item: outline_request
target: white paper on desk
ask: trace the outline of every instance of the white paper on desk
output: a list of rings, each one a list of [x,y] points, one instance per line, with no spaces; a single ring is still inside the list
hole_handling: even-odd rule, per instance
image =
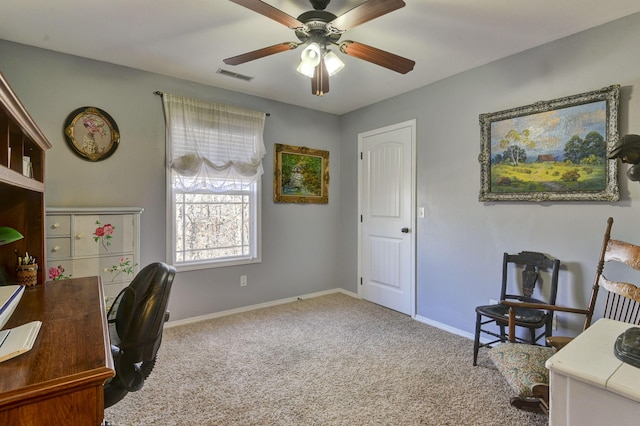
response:
[[[23,325],[10,329],[10,333],[0,347],[0,362],[10,359],[23,353],[28,351],[32,348],[42,324],[42,321],[33,321]]]
[[[23,294],[25,286],[21,285],[10,285],[6,286],[0,286],[0,329],[2,328],[11,316]]]

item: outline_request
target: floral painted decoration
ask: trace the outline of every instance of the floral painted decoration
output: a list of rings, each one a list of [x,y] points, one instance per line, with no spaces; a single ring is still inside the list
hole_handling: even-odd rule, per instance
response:
[[[67,279],[71,278],[71,275],[64,275],[65,268],[61,267],[63,266],[59,264],[57,268],[53,267],[49,268],[48,273],[49,279],[52,280],[60,280]]]
[[[97,227],[93,234],[95,243],[100,242],[107,252],[110,245],[110,239],[112,238],[115,228],[112,224],[106,224],[105,225]],[[100,221],[96,221],[96,225],[100,225]]]
[[[81,146],[84,151],[90,154],[98,154],[105,150],[104,148],[100,148],[95,139],[96,136],[102,138],[107,135],[106,127],[106,123],[98,117],[94,115],[88,115],[83,120],[83,125],[87,131],[83,138],[82,146]]]
[[[105,272],[111,272],[112,276],[112,282],[122,273],[128,275],[133,274],[134,267],[138,264],[132,264],[130,258],[121,257],[118,264],[113,265],[110,267],[104,269]]]

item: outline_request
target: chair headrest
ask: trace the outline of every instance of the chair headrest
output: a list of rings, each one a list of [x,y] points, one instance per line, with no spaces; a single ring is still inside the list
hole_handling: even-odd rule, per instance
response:
[[[154,358],[161,342],[163,326],[172,283],[176,272],[175,268],[162,262],[157,262],[148,265],[142,269],[122,292],[117,303],[115,317],[115,328],[119,342],[119,346],[128,360],[134,362],[148,361]]]

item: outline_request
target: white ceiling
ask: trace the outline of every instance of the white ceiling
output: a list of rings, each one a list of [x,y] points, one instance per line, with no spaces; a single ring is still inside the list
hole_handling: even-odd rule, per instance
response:
[[[323,97],[312,96],[310,79],[295,72],[301,48],[281,53],[236,66],[225,65],[222,59],[283,42],[297,41],[293,31],[273,20],[227,0],[2,0],[0,7],[0,38],[11,41],[189,80],[339,115],[383,100],[492,61],[640,11],[640,0],[406,0],[407,6],[354,28],[343,35],[341,40],[353,40],[415,60],[415,70],[403,75],[364,61],[338,53],[347,66],[330,80],[330,92]],[[312,8],[307,0],[264,0],[269,4],[294,17]],[[326,10],[339,16],[365,0],[332,0]],[[253,81],[247,82],[215,73],[219,68],[254,77]]]

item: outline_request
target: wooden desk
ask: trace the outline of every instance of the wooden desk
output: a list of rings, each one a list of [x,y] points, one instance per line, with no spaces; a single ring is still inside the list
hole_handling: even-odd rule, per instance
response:
[[[37,319],[43,323],[33,347],[30,351],[0,364],[0,425],[101,425],[104,412],[103,383],[115,374],[110,348],[102,285],[99,276],[56,281],[26,289],[20,303],[4,328],[11,328]]]

